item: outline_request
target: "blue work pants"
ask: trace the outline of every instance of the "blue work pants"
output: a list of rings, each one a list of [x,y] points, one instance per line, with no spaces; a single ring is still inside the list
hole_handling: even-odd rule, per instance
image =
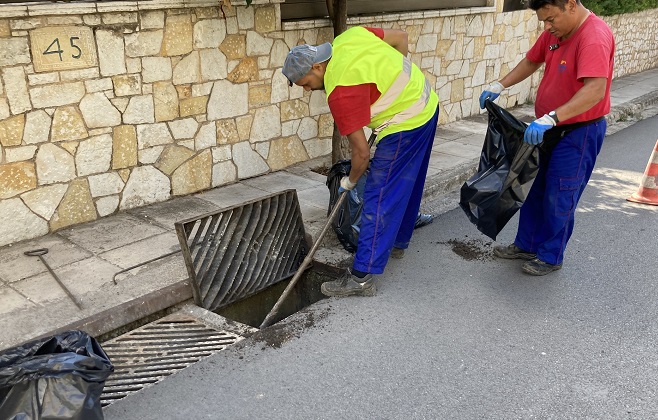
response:
[[[393,246],[403,249],[408,248],[420,206],[429,161],[438,121],[438,107],[433,117],[424,125],[416,129],[395,133],[384,137],[377,144],[376,150],[370,164],[370,172],[366,181],[363,198],[364,202],[361,218],[361,225],[353,268],[360,271],[380,275],[384,270]]]
[[[607,125],[605,119],[573,130],[565,135],[555,147],[548,162],[540,157],[540,167],[536,178],[520,211],[520,219],[515,244],[520,248],[531,253],[536,253],[539,260],[553,265],[562,264],[566,245],[573,231],[576,207],[583,191],[589,180],[604,138]]]

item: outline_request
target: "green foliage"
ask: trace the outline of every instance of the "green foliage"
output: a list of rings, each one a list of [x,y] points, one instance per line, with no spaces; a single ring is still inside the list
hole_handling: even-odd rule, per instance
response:
[[[581,0],[584,6],[599,16],[609,16],[618,14],[631,13],[649,9],[658,8],[658,0]]]

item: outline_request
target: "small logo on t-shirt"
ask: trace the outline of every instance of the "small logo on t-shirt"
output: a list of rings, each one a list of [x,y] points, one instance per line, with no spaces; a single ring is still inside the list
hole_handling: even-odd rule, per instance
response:
[[[558,67],[559,72],[561,73],[567,70],[567,64],[566,60],[561,60],[561,61]]]

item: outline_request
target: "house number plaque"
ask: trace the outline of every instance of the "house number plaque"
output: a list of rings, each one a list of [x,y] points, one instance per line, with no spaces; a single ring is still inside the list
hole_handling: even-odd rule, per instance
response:
[[[69,70],[93,67],[97,65],[97,59],[94,39],[91,28],[72,26],[57,26],[34,29],[30,33],[31,51],[33,60],[34,70],[38,72]]]

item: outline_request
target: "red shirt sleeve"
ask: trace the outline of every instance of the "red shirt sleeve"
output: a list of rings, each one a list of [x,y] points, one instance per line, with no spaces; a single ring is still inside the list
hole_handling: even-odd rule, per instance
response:
[[[366,29],[374,34],[378,37],[383,40],[384,36],[384,30],[381,28],[365,27],[365,29]]]

